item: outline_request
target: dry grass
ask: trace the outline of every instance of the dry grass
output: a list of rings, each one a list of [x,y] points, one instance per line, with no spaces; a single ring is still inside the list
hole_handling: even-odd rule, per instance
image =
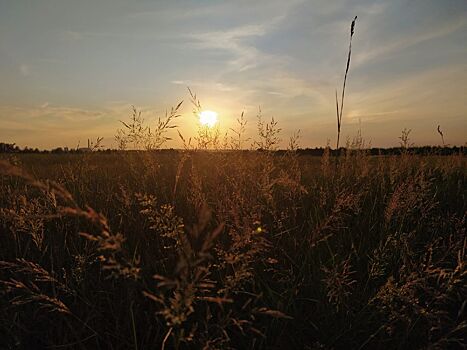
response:
[[[462,348],[465,344],[466,249],[465,226],[465,159],[462,155],[421,157],[406,152],[398,157],[369,157],[358,141],[343,156],[330,163],[328,151],[321,159],[298,155],[292,150],[282,154],[266,151],[205,152],[191,149],[181,152],[146,152],[96,153],[77,155],[27,155],[0,162],[0,240],[0,335],[5,348],[97,348],[284,348]],[[275,123],[259,125],[259,144],[272,149],[278,136]],[[237,149],[243,140],[241,119],[239,130],[231,140],[231,148]]]

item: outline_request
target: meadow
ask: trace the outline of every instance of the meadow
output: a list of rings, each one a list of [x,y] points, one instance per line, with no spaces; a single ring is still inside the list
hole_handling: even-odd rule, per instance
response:
[[[372,156],[357,142],[343,150],[338,157],[325,152],[322,158],[297,154],[293,139],[289,151],[255,150],[208,151],[188,148],[178,151],[147,151],[91,152],[83,154],[38,154],[4,155],[0,163],[0,348],[11,349],[346,349],[456,349],[465,347],[466,317],[466,163],[464,154],[419,156],[402,147],[399,156]],[[263,140],[274,140],[275,134],[265,133]]]

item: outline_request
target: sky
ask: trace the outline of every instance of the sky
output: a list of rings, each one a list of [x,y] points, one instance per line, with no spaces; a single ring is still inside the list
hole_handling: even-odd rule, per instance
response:
[[[352,140],[360,129],[367,144],[376,147],[398,146],[402,129],[411,129],[411,141],[416,145],[437,145],[442,142],[436,129],[439,124],[449,145],[464,145],[467,141],[467,0],[334,0],[237,0],[225,1],[203,0],[79,0],[0,0],[0,141],[37,148],[75,147],[97,137],[104,137],[104,147],[115,147],[114,135],[121,125],[119,121],[129,119],[132,104],[139,110],[150,125],[169,108],[184,100],[177,126],[185,137],[194,136],[197,121],[192,112],[187,86],[197,93],[203,108],[219,112],[219,128],[225,131],[236,127],[235,120],[244,111],[248,136],[255,136],[258,108],[266,120],[272,117],[278,122],[284,143],[296,130],[300,130],[302,148],[335,145],[336,132],[335,89],[341,90],[347,56],[350,24],[354,16],[358,16],[352,43],[352,58],[346,91],[341,140]],[[180,147],[181,143],[173,130],[173,138],[165,147]]]

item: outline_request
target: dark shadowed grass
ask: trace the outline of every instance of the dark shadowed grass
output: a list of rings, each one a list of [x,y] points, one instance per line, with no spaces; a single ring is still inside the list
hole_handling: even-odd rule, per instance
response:
[[[287,348],[462,348],[465,325],[465,157],[411,156],[371,157],[357,149],[338,159],[337,169],[326,157],[301,157],[292,152],[278,155],[268,152],[144,152],[80,155],[27,155],[15,158],[21,169],[2,162],[0,226],[0,287],[1,293],[0,332],[7,347],[26,348],[31,346],[82,348]]]

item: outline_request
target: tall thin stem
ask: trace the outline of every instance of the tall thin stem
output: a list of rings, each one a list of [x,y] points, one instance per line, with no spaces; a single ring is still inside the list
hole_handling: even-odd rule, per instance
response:
[[[344,105],[344,100],[346,84],[347,77],[350,65],[351,58],[352,44],[352,39],[354,32],[357,16],[356,15],[351,24],[350,36],[349,43],[349,47],[346,67],[341,96],[341,104],[339,109],[337,94],[336,90],[336,100],[337,122],[337,137],[336,150],[340,149],[339,148],[340,134],[342,122],[343,109]]]

